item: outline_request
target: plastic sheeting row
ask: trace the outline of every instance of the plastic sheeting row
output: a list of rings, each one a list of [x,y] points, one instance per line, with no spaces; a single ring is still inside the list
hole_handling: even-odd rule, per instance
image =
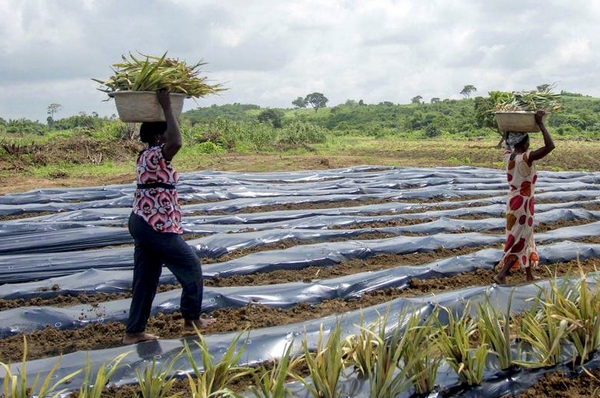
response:
[[[275,186],[267,174],[264,182],[244,183],[243,175],[232,174],[227,178],[215,182],[215,173],[211,172],[191,174],[181,180],[178,190],[182,199],[217,200],[214,202],[183,206],[183,213],[202,211],[239,211],[249,207],[295,203],[336,202],[351,200],[388,199],[409,200],[439,198],[458,198],[467,196],[504,195],[506,188],[502,172],[477,168],[463,169],[400,169],[392,168],[374,173],[337,170],[324,173],[337,179],[335,183],[286,184]],[[130,184],[121,186],[82,188],[68,191],[60,190],[40,190],[18,195],[8,195],[0,198],[0,215],[16,215],[29,212],[66,212],[97,208],[123,208],[131,205],[134,186]],[[599,177],[594,174],[574,174],[568,182],[563,175],[540,173],[538,188],[541,198],[549,197],[562,201],[592,199],[600,196],[597,184]]]
[[[358,298],[367,292],[391,288],[406,289],[411,279],[428,279],[434,277],[447,277],[458,273],[471,272],[477,269],[493,269],[503,251],[496,249],[487,249],[467,255],[454,257],[419,266],[401,266],[380,271],[360,273],[342,277],[306,283],[290,283],[261,286],[239,286],[228,288],[207,287],[204,292],[203,311],[208,313],[218,309],[242,307],[252,303],[281,308],[288,308],[302,302],[313,303],[339,298],[344,299]],[[91,305],[80,305],[62,308],[50,307],[24,307],[0,311],[0,338],[23,332],[30,332],[51,325],[58,329],[80,328],[93,323],[121,322],[126,320],[131,299],[123,299]],[[600,258],[600,245],[592,245],[569,242],[563,242],[551,245],[539,247],[540,263],[551,267],[553,263],[594,258]],[[163,313],[172,313],[178,310],[181,290],[177,289],[157,294],[152,309],[152,314]]]
[[[218,276],[223,277],[284,269],[300,269],[310,266],[326,266],[356,258],[364,258],[379,254],[403,254],[421,252],[430,252],[440,248],[454,248],[496,244],[503,242],[505,236],[474,233],[440,234],[414,237],[400,236],[386,239],[331,242],[293,247],[283,250],[274,250],[255,253],[236,259],[224,262],[205,265],[203,271],[206,277]],[[67,275],[91,268],[129,269],[133,266],[132,248],[122,248],[77,252],[0,256],[0,283],[14,283]],[[561,228],[537,235],[537,242],[546,242],[584,238],[600,234],[600,221],[580,226]]]
[[[376,231],[395,234],[413,233],[428,234],[463,231],[497,231],[505,228],[505,221],[499,218],[482,220],[449,219],[444,216],[431,217],[434,221],[394,228],[361,229],[356,231],[326,230],[310,233],[310,237],[304,237],[309,233],[294,231],[294,229],[317,229],[350,226],[362,223],[381,223],[406,220],[408,215],[382,215],[366,217],[333,216],[325,218],[321,218],[321,222],[270,223],[246,225],[242,227],[237,224],[186,224],[187,230],[197,234],[205,233],[216,235],[211,237],[197,240],[192,243],[199,246],[199,256],[215,258],[234,249],[255,247],[267,243],[275,243],[286,239],[309,240],[324,240],[342,237],[349,237]],[[132,243],[132,239],[127,229],[112,227],[90,227],[47,231],[45,230],[20,234],[0,235],[0,255],[38,253],[47,253],[79,250]],[[539,213],[536,217],[536,223],[555,223],[559,221],[566,221],[592,219],[600,219],[600,211],[590,211],[583,209],[570,209],[555,209]],[[260,231],[252,234],[237,232],[243,228]],[[410,219],[417,219],[413,215]]]
[[[531,305],[531,299],[548,282],[539,282],[535,285],[474,287],[432,296],[396,299],[387,303],[359,310],[306,322],[248,331],[247,337],[237,344],[247,344],[241,360],[242,364],[254,365],[275,358],[279,358],[288,344],[293,344],[292,352],[296,354],[300,353],[300,343],[305,338],[309,349],[315,349],[320,330],[324,330],[325,336],[338,324],[344,337],[356,332],[356,326],[362,319],[368,325],[380,319],[381,314],[417,313],[423,317],[430,316],[435,308],[440,305],[458,314],[464,311],[467,302],[480,303],[488,300],[495,307],[505,310],[510,299],[512,312],[520,312]],[[181,351],[186,341],[191,342],[193,337],[174,340],[162,340],[138,344],[133,348],[129,346],[85,352],[79,352],[63,355],[61,364],[54,376],[60,378],[76,370],[83,369],[89,360],[93,371],[122,353],[130,352],[114,375],[112,380],[116,385],[130,384],[136,382],[136,371],[141,371],[155,359],[158,365],[168,362]],[[473,397],[496,396],[513,387],[512,381],[499,371],[494,362],[489,361],[484,379],[492,381],[476,391],[470,390]],[[226,348],[236,337],[235,333],[204,336],[211,353],[217,362],[222,358]],[[28,380],[33,380],[33,376],[39,374],[42,379],[55,364],[58,358],[47,358],[27,362]],[[353,397],[368,397],[368,385],[351,376],[342,383],[351,389],[345,391],[345,395]],[[435,382],[446,389],[459,386],[458,379],[446,366],[442,366]],[[173,368],[188,373],[192,371],[186,358],[179,358]],[[202,353],[195,344],[190,344],[193,359],[200,365]],[[75,388],[83,382],[82,375],[78,375],[67,387]],[[396,318],[392,315],[388,320],[388,330],[393,330],[396,326]],[[307,390],[299,389],[295,394],[298,398],[307,396]],[[591,282],[596,275],[590,274],[588,278]],[[17,370],[20,364],[13,364],[13,370]],[[5,376],[4,370],[0,370],[0,378]],[[499,383],[500,375],[506,379]],[[440,316],[440,321],[445,322],[444,316]],[[528,372],[523,372],[523,377],[527,377]]]
[[[341,169],[334,169],[319,171],[275,173],[239,173],[207,171],[192,173],[184,173],[180,175],[180,190],[184,195],[189,192],[204,194],[206,199],[231,199],[239,197],[257,197],[261,195],[288,195],[299,192],[314,191],[339,191],[343,189],[401,189],[447,185],[470,189],[483,187],[504,187],[504,175],[503,171],[470,167],[446,168],[405,168],[364,166]],[[64,203],[78,200],[91,202],[118,198],[130,195],[135,188],[133,184],[96,187],[49,189],[40,189],[20,194],[7,195],[0,197],[0,205],[13,205],[43,203]],[[548,184],[559,182],[567,190],[584,189],[590,184],[597,184],[600,180],[597,173],[570,172],[565,173],[547,172],[540,172],[538,186],[543,189]]]

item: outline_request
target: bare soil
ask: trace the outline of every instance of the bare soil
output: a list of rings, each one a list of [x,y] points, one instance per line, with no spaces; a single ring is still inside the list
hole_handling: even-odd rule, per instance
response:
[[[598,204],[586,204],[582,205],[582,209],[583,208],[590,211],[596,211],[600,210],[600,203],[596,203]]]
[[[434,218],[424,218],[422,219],[401,219],[389,220],[377,222],[363,222],[354,224],[342,225],[334,225],[328,229],[352,229],[375,228],[398,227],[416,225],[434,221]]]
[[[8,221],[13,220],[30,218],[47,215],[56,214],[56,212],[46,211],[43,211],[39,212],[27,212],[18,214],[6,215],[1,215],[0,217],[0,221]]]
[[[558,371],[551,373],[545,375],[535,384],[523,393],[517,396],[521,398],[583,398],[600,397],[600,369],[588,370],[590,374],[583,372],[574,377],[571,377],[562,371]]]
[[[541,233],[546,232],[560,228],[584,225],[596,222],[600,220],[590,218],[592,219],[568,220],[561,220],[557,222],[553,223],[541,223],[535,227],[535,233]]]

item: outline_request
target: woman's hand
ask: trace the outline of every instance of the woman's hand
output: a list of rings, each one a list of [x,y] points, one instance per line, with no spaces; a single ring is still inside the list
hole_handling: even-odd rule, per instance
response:
[[[536,112],[535,116],[535,120],[539,127],[543,135],[544,142],[544,146],[530,153],[528,162],[530,166],[535,161],[539,160],[543,158],[555,149],[554,143],[550,134],[544,125],[542,119],[546,112],[540,110]]]
[[[159,103],[163,109],[164,110],[170,109],[171,107],[171,102],[169,93],[166,89],[162,89],[157,91],[157,98]]]
[[[162,107],[165,115],[165,120],[167,125],[167,129],[165,133],[166,142],[162,150],[163,155],[166,160],[169,161],[173,158],[182,146],[182,138],[177,120],[173,114],[173,109],[172,111],[170,96],[166,89],[157,90],[157,95],[158,101]]]
[[[541,110],[538,110],[534,115],[536,123],[541,127],[543,126],[543,116],[545,115],[545,111]]]

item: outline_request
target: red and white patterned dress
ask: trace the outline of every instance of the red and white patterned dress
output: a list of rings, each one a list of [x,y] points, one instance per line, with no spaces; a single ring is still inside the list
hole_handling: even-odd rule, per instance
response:
[[[506,240],[503,259],[500,263],[501,267],[505,262],[514,260],[513,269],[525,268],[538,265],[539,259],[534,238],[533,230],[535,207],[535,201],[534,194],[537,175],[534,163],[530,166],[528,162],[530,151],[515,156],[511,159],[512,152],[505,151],[504,158],[507,174],[507,180],[510,188],[507,200],[506,217]]]
[[[138,188],[135,193],[133,208],[134,214],[141,216],[156,232],[182,234],[181,215],[177,191],[175,187],[178,181],[178,173],[164,157],[162,151],[162,146],[152,146],[142,152],[138,158],[136,170]]]

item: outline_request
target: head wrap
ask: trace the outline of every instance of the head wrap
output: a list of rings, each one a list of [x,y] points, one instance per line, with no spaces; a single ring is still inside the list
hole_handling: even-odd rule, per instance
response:
[[[528,134],[527,133],[519,132],[509,132],[506,141],[506,145],[511,148],[509,149],[514,149],[517,145],[524,141],[528,136]]]

